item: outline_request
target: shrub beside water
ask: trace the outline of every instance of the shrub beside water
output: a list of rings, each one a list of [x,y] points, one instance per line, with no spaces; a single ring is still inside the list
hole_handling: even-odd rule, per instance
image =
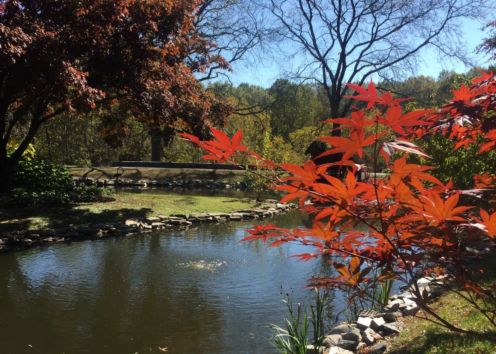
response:
[[[77,203],[110,200],[111,191],[105,189],[101,189],[95,186],[76,186],[73,181],[67,169],[36,158],[25,158],[19,164],[14,180],[13,188],[7,199],[7,204],[14,206],[38,206],[42,205],[51,206],[64,205]]]

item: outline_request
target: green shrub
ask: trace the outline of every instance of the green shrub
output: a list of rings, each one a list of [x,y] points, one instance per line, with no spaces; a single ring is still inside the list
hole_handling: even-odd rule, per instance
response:
[[[462,189],[468,189],[473,188],[474,184],[473,176],[487,172],[491,174],[496,174],[496,152],[485,153],[482,159],[478,152],[480,144],[471,145],[468,149],[463,148],[455,150],[453,140],[438,134],[432,136],[427,140],[420,143],[424,150],[431,158],[421,162],[436,167],[432,174],[444,183],[452,180],[455,187]]]
[[[71,177],[67,169],[36,158],[25,158],[19,164],[14,180],[14,187],[10,194],[8,203],[17,206],[36,206],[45,205],[54,206],[85,202],[99,201],[108,198],[108,190],[99,189],[95,186],[75,186]]]

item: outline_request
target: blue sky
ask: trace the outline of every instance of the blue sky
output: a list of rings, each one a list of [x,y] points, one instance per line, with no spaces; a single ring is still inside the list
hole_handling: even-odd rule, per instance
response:
[[[279,63],[270,58],[266,58],[257,61],[256,63],[247,61],[233,65],[233,71],[230,75],[231,82],[235,85],[242,83],[247,83],[264,87],[268,87],[278,78],[283,77],[283,69],[287,63]],[[459,62],[444,59],[441,63],[434,50],[424,50],[421,54],[419,68],[417,74],[437,77],[442,70],[453,70],[459,72],[466,72],[469,68]],[[481,24],[475,21],[464,20],[462,27],[462,31],[464,35],[463,41],[466,43],[466,52],[473,57],[473,64],[483,66],[488,64],[487,58],[475,53],[475,49],[483,40],[487,35],[481,28]]]

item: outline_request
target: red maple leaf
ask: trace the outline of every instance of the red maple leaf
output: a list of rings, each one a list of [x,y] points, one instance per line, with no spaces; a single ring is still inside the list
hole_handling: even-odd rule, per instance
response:
[[[206,160],[211,160],[221,162],[226,162],[237,152],[243,152],[247,151],[247,148],[241,144],[242,138],[242,131],[240,130],[235,133],[231,139],[222,131],[211,127],[211,131],[214,139],[209,141],[201,141],[196,137],[190,134],[184,133],[179,134],[183,137],[199,146],[209,153],[202,157]]]
[[[351,98],[355,100],[367,102],[367,109],[371,108],[380,101],[380,97],[378,96],[375,84],[371,81],[366,89],[360,85],[352,84],[346,85],[351,89],[357,92],[358,94],[354,96],[346,96],[347,98]]]
[[[444,201],[437,193],[432,193],[428,196],[422,195],[419,199],[421,203],[420,207],[415,207],[413,208],[421,218],[425,218],[432,226],[437,226],[447,221],[458,221],[462,222],[467,220],[461,215],[473,207],[469,206],[458,206],[459,198],[460,194],[455,194]]]
[[[373,120],[367,119],[365,112],[361,111],[355,111],[351,113],[351,118],[337,118],[326,120],[325,123],[331,123],[340,124],[351,128],[351,133],[356,132],[362,131],[366,126],[370,126],[374,124]]]
[[[379,118],[379,122],[391,128],[395,132],[401,135],[405,135],[410,132],[406,132],[404,128],[409,128],[428,125],[430,125],[433,123],[419,119],[423,117],[432,112],[429,110],[417,110],[403,114],[401,106],[397,105],[389,107],[384,118]]]
[[[385,134],[385,133],[371,135],[367,137],[364,131],[351,133],[349,138],[334,136],[321,137],[320,140],[324,141],[333,147],[319,156],[320,157],[334,154],[343,153],[342,159],[346,160],[350,158],[356,154],[358,157],[363,158],[363,148],[374,143],[378,138]]]
[[[459,101],[466,102],[470,102],[472,98],[472,93],[470,89],[463,84],[462,84],[459,89],[455,90],[453,90],[453,100],[454,102]]]
[[[485,227],[485,231],[486,231],[489,237],[496,237],[496,212],[490,215],[487,211],[486,211],[482,209],[480,211],[481,220],[481,224]]]

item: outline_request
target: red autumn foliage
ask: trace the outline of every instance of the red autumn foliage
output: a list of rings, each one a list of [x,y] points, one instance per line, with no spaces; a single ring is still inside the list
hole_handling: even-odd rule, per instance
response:
[[[143,0],[2,0],[0,4],[0,72],[2,90],[0,90],[0,182],[0,188],[6,188],[16,164],[43,124],[65,112],[85,112],[99,108],[108,112],[116,104],[127,107],[135,117],[145,122],[152,128],[166,128],[197,133],[208,133],[211,126],[221,124],[231,109],[202,87],[193,74],[207,70],[211,66],[227,68],[226,62],[210,50],[215,44],[199,35],[195,28],[195,15],[201,0],[169,0],[165,1]],[[121,138],[126,131],[122,121],[106,120],[104,124],[108,139]],[[17,150],[7,154],[7,144],[15,139]]]
[[[393,277],[405,283],[411,283],[419,306],[432,316],[433,321],[457,331],[465,331],[446,321],[435,313],[423,297],[414,279],[421,275],[448,274],[451,280],[448,290],[457,291],[465,288],[467,301],[482,313],[494,326],[496,314],[494,307],[486,306],[496,299],[494,289],[485,286],[477,280],[477,272],[469,265],[475,257],[473,248],[482,245],[490,245],[496,234],[496,213],[462,202],[465,191],[454,190],[452,183],[443,184],[430,173],[435,167],[409,162],[409,155],[425,155],[413,140],[419,138],[428,138],[430,133],[439,131],[458,142],[458,148],[469,146],[481,137],[484,141],[481,156],[496,145],[496,117],[490,112],[496,108],[496,79],[485,73],[469,87],[464,86],[453,93],[453,101],[435,111],[421,110],[403,113],[401,102],[388,93],[380,95],[372,83],[366,88],[350,85],[359,95],[351,97],[367,103],[365,110],[352,113],[351,117],[329,120],[349,128],[349,137],[321,137],[331,146],[325,154],[343,153],[341,165],[352,165],[351,159],[369,153],[371,161],[377,161],[380,155],[385,157],[390,173],[380,179],[374,172],[366,181],[358,181],[356,169],[347,170],[344,180],[328,175],[328,165],[318,167],[310,160],[303,165],[283,164],[276,166],[285,174],[277,178],[276,189],[285,193],[281,202],[299,201],[299,208],[313,217],[313,227],[290,230],[271,225],[252,228],[245,240],[269,240],[272,246],[291,242],[309,246],[309,253],[297,255],[302,261],[322,256],[335,267],[338,276],[311,280],[313,285],[347,287],[361,296],[379,280]],[[249,155],[257,160],[259,156],[224,136],[211,142],[203,142],[191,136],[185,137],[209,151],[208,158],[235,163],[237,154]],[[484,175],[476,178],[480,186],[487,189],[494,185],[492,176]],[[377,131],[388,132],[390,135],[378,135]],[[392,141],[384,141],[384,136],[390,136]]]

